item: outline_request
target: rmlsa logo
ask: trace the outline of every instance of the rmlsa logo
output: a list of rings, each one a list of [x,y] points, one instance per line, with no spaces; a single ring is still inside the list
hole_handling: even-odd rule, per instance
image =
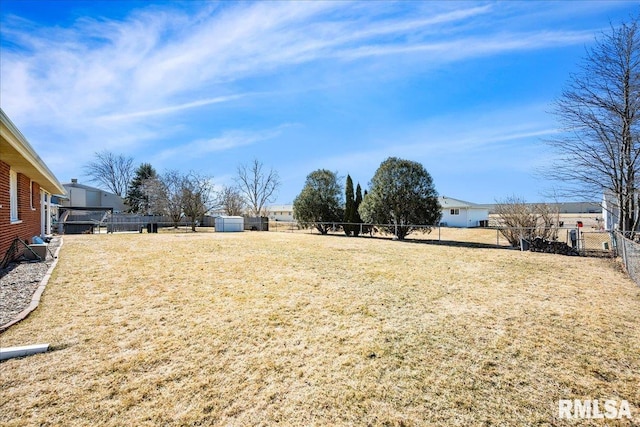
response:
[[[613,419],[632,418],[631,411],[628,401],[624,400],[605,400],[601,407],[599,400],[583,400],[577,399],[573,400],[565,399],[559,399],[559,419]]]

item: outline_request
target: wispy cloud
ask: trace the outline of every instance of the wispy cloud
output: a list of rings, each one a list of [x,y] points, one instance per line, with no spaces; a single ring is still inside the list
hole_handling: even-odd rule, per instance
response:
[[[448,41],[439,41],[428,43],[421,43],[398,45],[368,45],[336,52],[336,56],[345,59],[357,59],[369,57],[414,54],[427,54],[432,59],[440,63],[477,57],[519,51],[538,49],[550,46],[558,47],[583,43],[593,39],[593,33],[589,31],[564,32],[560,31],[549,31],[538,33],[514,33],[498,34],[487,37],[463,37]]]
[[[53,163],[66,171],[86,162],[94,152],[106,149],[132,155],[152,153],[160,169],[179,156],[194,163],[251,146],[251,150],[272,142],[284,142],[292,153],[310,137],[302,132],[287,132],[284,123],[301,122],[305,131],[319,133],[329,141],[343,139],[332,126],[346,115],[367,116],[369,103],[377,103],[392,116],[385,137],[394,144],[359,141],[364,150],[332,146],[307,153],[310,162],[284,160],[290,170],[314,165],[344,169],[369,162],[376,166],[385,156],[407,153],[426,160],[443,144],[448,144],[448,155],[537,138],[553,128],[547,123],[533,122],[523,126],[524,111],[509,121],[497,117],[462,128],[452,119],[439,126],[426,115],[421,129],[403,119],[414,111],[392,111],[395,98],[412,97],[411,88],[399,93],[386,92],[379,98],[369,99],[368,91],[380,93],[379,88],[419,79],[423,91],[430,77],[447,85],[452,64],[489,63],[500,55],[548,52],[589,43],[602,24],[593,25],[593,17],[625,7],[625,3],[581,2],[579,16],[592,17],[588,25],[578,19],[568,24],[567,12],[577,8],[576,3],[485,2],[312,2],[189,2],[131,3],[143,6],[118,19],[82,17],[69,25],[48,25],[5,14],[0,18],[0,100],[2,107],[29,137],[37,151],[50,152]],[[57,155],[61,146],[69,154]],[[286,139],[295,133],[300,141]]]
[[[286,129],[296,125],[288,124],[284,124],[273,128],[256,131],[234,130],[224,131],[222,135],[206,139],[200,139],[190,142],[176,145],[170,148],[161,151],[153,158],[158,162],[162,162],[167,159],[175,158],[177,156],[188,159],[199,158],[208,154],[223,151],[267,141],[277,137]]]
[[[99,119],[105,121],[115,121],[128,120],[172,113],[203,106],[227,102],[239,99],[248,95],[246,94],[236,94],[238,95],[223,96],[199,100],[176,105],[168,106],[161,108],[150,110],[108,115],[100,117]]]
[[[6,41],[2,57],[2,84],[3,105],[16,116],[49,117],[53,114],[61,124],[72,126],[80,113],[84,127],[96,120],[145,120],[151,117],[238,99],[229,93],[228,86],[294,65],[338,58],[352,60],[394,55],[422,54],[421,61],[430,64],[521,49],[536,49],[563,44],[584,42],[591,33],[548,31],[526,33],[506,27],[484,36],[471,36],[461,30],[470,25],[467,20],[490,15],[494,7],[486,5],[439,10],[416,19],[410,7],[402,15],[381,16],[376,4],[365,7],[337,2],[300,3],[270,3],[234,4],[221,10],[205,8],[198,14],[192,14],[173,8],[140,10],[122,21],[83,19],[70,28],[39,28],[32,24],[23,32],[24,22],[5,18],[2,30]],[[357,8],[357,15],[349,13],[349,8]]]

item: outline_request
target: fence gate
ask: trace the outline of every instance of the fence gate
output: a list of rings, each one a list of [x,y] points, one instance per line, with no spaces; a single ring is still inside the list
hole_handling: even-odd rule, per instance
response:
[[[614,240],[612,237],[612,233],[607,231],[579,231],[579,243],[578,245],[580,254],[584,256],[608,257],[612,257],[616,256],[615,249]]]

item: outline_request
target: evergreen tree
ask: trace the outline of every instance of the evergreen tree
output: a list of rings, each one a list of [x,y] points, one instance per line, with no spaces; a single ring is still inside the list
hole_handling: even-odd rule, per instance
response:
[[[363,222],[359,212],[359,207],[363,199],[361,187],[359,183],[358,183],[356,188],[356,192],[354,204],[354,213],[352,222],[357,224],[361,224]],[[361,229],[360,226],[354,226],[353,233],[356,238],[360,233]]]
[[[359,208],[360,213],[365,221],[378,224],[384,224],[383,228],[386,232],[395,234],[397,239],[402,240],[411,232],[419,230],[425,232],[430,231],[432,226],[438,223],[441,217],[441,208],[438,201],[438,195],[435,189],[431,176],[420,163],[397,158],[391,157],[381,163],[371,182],[370,193],[365,196]]]
[[[129,212],[133,213],[146,214],[150,207],[149,194],[148,187],[154,187],[149,185],[151,181],[157,181],[158,177],[157,173],[150,163],[142,163],[137,169],[129,186],[125,200],[126,203],[129,207]]]
[[[300,193],[294,200],[293,206],[294,212],[294,217],[303,228],[314,227],[322,234],[326,235],[333,225],[332,223],[338,223],[344,218],[342,194],[342,188],[338,181],[337,173],[323,169],[319,169],[309,174],[306,179],[305,185]]]
[[[354,217],[356,210],[354,196],[353,182],[351,177],[348,174],[346,180],[346,185],[345,194],[346,198],[345,205],[343,230],[347,236],[351,236],[354,231],[354,226],[350,223],[353,223],[355,218]]]

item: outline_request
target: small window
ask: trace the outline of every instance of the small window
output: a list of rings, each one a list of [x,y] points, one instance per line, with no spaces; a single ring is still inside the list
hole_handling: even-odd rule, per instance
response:
[[[450,214],[453,215],[459,215],[459,209],[457,208],[455,209],[450,209]]]
[[[17,174],[14,170],[10,170],[10,221],[13,222],[19,221],[18,212],[18,183]]]

